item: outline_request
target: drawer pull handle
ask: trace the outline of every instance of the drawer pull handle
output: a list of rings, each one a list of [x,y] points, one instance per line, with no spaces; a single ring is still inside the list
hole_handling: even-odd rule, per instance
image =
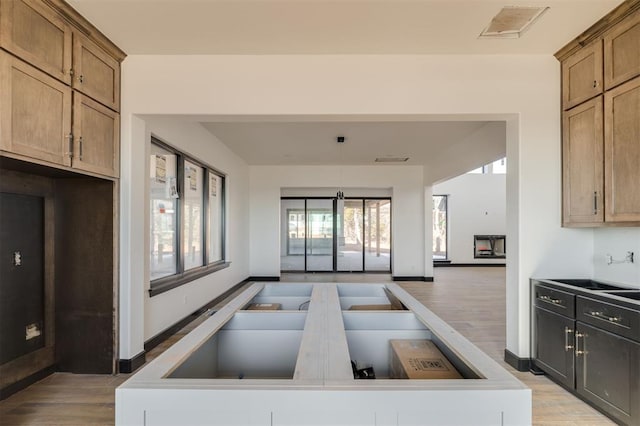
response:
[[[585,346],[585,342],[586,334],[578,332],[576,332],[575,335],[575,346],[576,350],[575,351],[575,355],[578,356],[587,354],[587,352]],[[583,348],[581,351],[579,348],[579,339],[583,337]]]
[[[618,316],[609,316],[602,312],[598,311],[592,311],[588,314],[593,317],[617,324],[621,322],[622,318]]]
[[[66,137],[66,138],[68,141],[68,150],[67,154],[69,158],[73,158],[73,142],[74,138],[72,133],[69,133]]]
[[[569,334],[573,333],[573,330],[568,327],[565,326],[565,352],[567,352],[572,349],[575,347],[569,343]]]
[[[538,297],[540,300],[551,303],[555,305],[563,305],[562,301],[560,299],[556,299],[546,295],[542,295]]]

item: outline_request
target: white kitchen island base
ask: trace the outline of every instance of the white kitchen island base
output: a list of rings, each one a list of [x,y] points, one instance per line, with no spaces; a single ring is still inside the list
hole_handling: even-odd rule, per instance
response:
[[[526,425],[531,423],[531,391],[500,366],[398,286],[394,284],[368,284],[302,283],[272,284],[256,283],[133,376],[116,390],[116,425]],[[418,380],[390,378],[390,354],[389,343],[390,339],[424,339],[433,341],[465,378],[461,379]],[[407,310],[347,310],[353,305],[388,304],[399,300]],[[351,360],[362,366],[370,366],[375,370],[376,380],[354,380]],[[282,311],[244,311],[250,303],[281,303]]]

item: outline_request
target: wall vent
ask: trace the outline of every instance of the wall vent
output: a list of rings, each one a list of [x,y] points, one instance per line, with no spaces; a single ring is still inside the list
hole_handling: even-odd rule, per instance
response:
[[[409,161],[409,157],[380,157],[375,159],[375,162],[384,163],[405,162]]]

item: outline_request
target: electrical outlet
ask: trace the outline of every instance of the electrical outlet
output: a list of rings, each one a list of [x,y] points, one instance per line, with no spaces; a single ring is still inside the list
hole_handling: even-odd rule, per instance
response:
[[[17,251],[13,253],[13,262],[14,266],[21,266],[22,264],[22,259],[21,252],[19,251]]]
[[[25,340],[30,340],[34,338],[38,337],[41,335],[41,331],[37,324],[31,324],[26,326],[26,333]]]

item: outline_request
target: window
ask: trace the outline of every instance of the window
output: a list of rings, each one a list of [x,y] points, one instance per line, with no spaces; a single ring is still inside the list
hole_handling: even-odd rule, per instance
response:
[[[152,281],[167,276],[177,274],[177,199],[172,196],[170,188],[176,189],[177,169],[177,156],[171,152],[153,143],[151,147],[150,170],[150,200],[151,204],[150,231],[151,248],[150,259],[150,277]]]
[[[208,188],[209,198],[208,212],[209,242],[209,257],[208,262],[209,264],[223,260],[223,226],[222,216],[223,204],[222,200],[224,195],[222,186],[223,178],[213,173],[209,173],[209,184]]]
[[[152,137],[150,165],[150,277],[151,283],[150,294],[153,296],[228,266],[224,259],[224,176],[205,164]]]
[[[204,264],[203,239],[204,241],[203,227],[204,190],[203,179],[204,172],[203,168],[189,161],[184,160],[184,179],[183,192],[184,196],[183,221],[183,249],[184,269],[189,270]]]
[[[447,247],[448,239],[447,235],[448,197],[447,195],[433,195],[433,260],[446,260],[448,257]]]
[[[508,160],[504,157],[500,159],[488,164],[473,170],[466,173],[470,174],[506,174],[506,161]]]
[[[492,163],[492,172],[495,174],[505,174],[506,172],[506,157],[501,159],[500,159]]]

